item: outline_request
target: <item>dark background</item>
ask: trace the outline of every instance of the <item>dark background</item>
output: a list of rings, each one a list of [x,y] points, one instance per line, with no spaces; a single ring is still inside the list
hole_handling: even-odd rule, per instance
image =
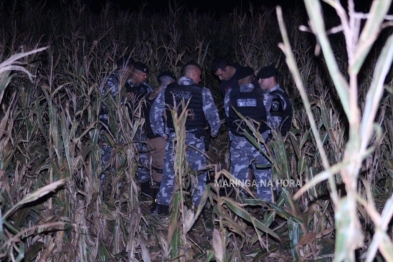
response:
[[[173,3],[176,2],[180,6],[184,6],[190,10],[197,8],[199,12],[206,12],[227,13],[233,11],[234,8],[248,8],[251,3],[254,7],[258,8],[262,6],[271,7],[279,5],[285,8],[291,8],[297,6],[304,6],[304,0],[190,0],[179,0],[175,1],[165,0],[98,0],[93,2],[97,5],[95,8],[103,5],[108,2],[123,9],[138,9],[143,3],[147,4],[146,9],[153,11],[159,11],[164,9],[168,6],[169,2]],[[355,0],[355,6],[358,11],[367,11],[371,5],[372,0]],[[347,5],[347,1],[345,0],[340,1],[345,8]]]
[[[299,6],[304,7],[304,0],[190,0],[179,0],[175,1],[171,0],[98,0],[94,1],[90,0],[80,0],[87,2],[92,10],[99,11],[107,2],[122,9],[139,10],[142,5],[145,4],[145,10],[153,12],[165,12],[170,3],[177,3],[178,6],[183,6],[190,11],[196,10],[197,12],[204,13],[213,13],[218,15],[232,12],[234,8],[248,9],[251,4],[254,8],[267,7],[274,7],[278,5],[282,6],[283,9],[289,9]],[[355,7],[357,11],[365,12],[369,10],[373,0],[355,0]],[[341,0],[342,5],[346,8],[347,6],[347,0]],[[333,9],[322,1],[321,1],[324,7],[328,9]],[[55,2],[59,0],[51,0]],[[393,9],[391,6],[391,12]]]
[[[232,12],[236,8],[243,9],[243,11],[248,10],[251,4],[254,8],[282,6],[283,9],[290,10],[295,7],[300,7],[304,8],[304,0],[190,0],[109,0],[50,0],[45,2],[48,8],[55,8],[63,4],[73,4],[77,2],[80,4],[84,5],[93,12],[99,12],[108,4],[121,10],[139,11],[143,5],[146,12],[161,13],[169,12],[168,11],[169,2],[173,7],[176,3],[177,7],[183,7],[191,11],[195,11],[199,13],[207,13],[218,16]],[[355,6],[357,11],[365,12],[369,10],[372,0],[355,0]],[[6,8],[12,8],[13,4],[18,3],[18,0],[0,0],[1,4]],[[333,9],[322,1],[321,1],[326,12],[333,11]],[[341,0],[342,5],[346,8],[347,6],[347,0]],[[391,7],[389,13],[393,13],[393,7]]]

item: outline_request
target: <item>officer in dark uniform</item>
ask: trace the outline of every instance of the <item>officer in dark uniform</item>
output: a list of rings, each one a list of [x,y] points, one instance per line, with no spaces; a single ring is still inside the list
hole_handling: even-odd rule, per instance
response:
[[[224,106],[227,119],[227,123],[229,128],[231,164],[231,174],[239,180],[246,186],[250,183],[248,171],[250,164],[253,168],[257,189],[257,195],[260,200],[271,201],[271,190],[268,183],[271,178],[271,169],[261,169],[255,167],[257,165],[263,166],[271,164],[268,160],[243,134],[246,129],[250,134],[251,132],[247,126],[238,115],[236,111],[253,123],[258,123],[254,126],[259,129],[260,134],[266,141],[269,131],[267,124],[267,113],[265,108],[263,92],[259,87],[252,84],[254,76],[254,72],[252,68],[248,67],[242,67],[238,69],[237,78],[239,82],[239,89],[232,89],[227,92],[224,99]],[[261,145],[262,149],[266,152],[265,146]]]
[[[221,82],[220,84],[220,88],[223,95],[224,97],[226,93],[229,89],[235,88],[239,88],[238,81],[236,75],[237,69],[241,66],[237,63],[232,63],[227,60],[228,59],[222,58],[217,58],[212,62],[211,67],[211,72],[219,78]]]
[[[241,65],[236,62],[231,62],[224,58],[217,58],[212,62],[211,67],[211,71],[213,75],[217,76],[220,80],[221,81],[220,86],[221,91],[224,97],[227,91],[233,88],[239,88],[238,77],[237,75],[238,69],[242,67]],[[252,84],[257,87],[257,82],[255,78],[252,79]]]
[[[193,185],[192,189],[193,205],[198,206],[204,192],[206,184],[206,171],[202,172],[200,170],[207,165],[206,158],[204,154],[205,150],[204,139],[205,134],[204,129],[207,123],[211,126],[211,136],[216,136],[219,130],[221,123],[216,105],[215,104],[210,90],[200,85],[201,68],[197,63],[189,62],[183,66],[182,71],[183,76],[175,83],[170,84],[159,94],[152,107],[150,114],[151,125],[154,132],[167,140],[163,176],[160,188],[157,197],[157,207],[155,211],[159,214],[167,214],[174,189],[175,181],[173,142],[176,136],[171,111],[170,113],[169,108],[174,108],[175,103],[178,106],[184,98],[185,103],[189,102],[187,109],[193,112],[188,117],[186,121],[186,143],[188,146],[186,152],[189,165],[192,169],[198,171],[197,185]],[[162,118],[162,114],[167,109],[167,125],[168,129],[166,131]],[[183,110],[178,107],[179,115]]]
[[[264,92],[265,100],[265,104],[266,110],[268,114],[268,124],[271,129],[276,130],[278,134],[285,136],[290,129],[292,121],[293,113],[292,105],[290,100],[287,94],[280,86],[277,82],[276,78],[277,70],[274,66],[270,65],[260,69],[257,75],[258,82],[260,87]]]

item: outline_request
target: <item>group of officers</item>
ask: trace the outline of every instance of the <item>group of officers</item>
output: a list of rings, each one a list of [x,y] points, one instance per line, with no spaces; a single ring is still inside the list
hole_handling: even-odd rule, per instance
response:
[[[176,136],[175,131],[176,127],[171,111],[177,110],[179,116],[184,109],[181,105],[187,105],[187,118],[185,123],[186,135],[186,155],[189,167],[197,172],[197,181],[191,188],[193,205],[198,206],[205,190],[207,175],[205,149],[205,143],[210,137],[216,137],[221,127],[221,120],[210,90],[200,85],[202,69],[198,63],[190,62],[183,65],[179,79],[170,71],[161,72],[157,77],[159,85],[154,90],[146,82],[149,72],[145,64],[134,61],[129,57],[122,57],[117,64],[117,68],[109,77],[101,92],[103,97],[100,118],[103,127],[109,124],[109,101],[120,100],[120,104],[128,106],[132,120],[135,112],[141,112],[140,116],[145,119],[144,126],[135,132],[135,144],[139,154],[139,165],[137,173],[142,193],[153,198],[152,212],[164,215],[168,214],[175,183],[175,174],[174,165]],[[227,125],[229,129],[231,169],[231,174],[240,181],[245,182],[249,179],[249,167],[252,166],[257,188],[257,197],[262,200],[271,201],[271,187],[266,187],[259,181],[271,179],[271,170],[268,159],[246,138],[245,132],[252,132],[242,118],[249,120],[259,132],[264,140],[268,142],[274,129],[284,137],[292,125],[292,106],[288,96],[276,81],[277,69],[273,66],[262,67],[255,76],[253,68],[232,63],[223,58],[216,58],[211,65],[211,72],[220,79]],[[104,134],[101,139],[102,145],[102,167],[101,182],[103,192],[109,174],[113,169],[110,163],[113,148],[106,142]],[[107,132],[108,128],[102,128],[102,133]],[[261,148],[267,152],[262,143]]]

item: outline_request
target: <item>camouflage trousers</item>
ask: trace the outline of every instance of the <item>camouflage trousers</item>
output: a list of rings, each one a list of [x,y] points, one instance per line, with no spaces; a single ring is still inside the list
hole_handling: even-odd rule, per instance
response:
[[[157,196],[157,203],[161,205],[170,205],[171,200],[174,189],[175,181],[175,177],[174,162],[175,154],[173,145],[173,141],[175,137],[175,133],[171,133],[168,138],[166,144],[165,153],[166,151],[165,157],[163,175],[161,184],[160,189]],[[205,167],[207,163],[206,157],[200,152],[205,152],[204,142],[203,138],[196,138],[194,134],[190,133],[186,133],[186,142],[187,146],[186,153],[187,160],[191,169],[198,171]],[[196,182],[191,186],[192,194],[192,198],[194,205],[198,206],[203,194],[205,189],[206,183],[206,179],[207,171],[199,172],[196,178]],[[197,150],[193,149],[196,148]]]
[[[135,146],[137,150],[139,155],[138,164],[137,174],[138,180],[141,183],[145,182],[150,180],[150,174],[149,167],[150,163],[149,148],[146,142],[146,138],[144,135],[137,132],[135,140]],[[102,173],[100,176],[101,184],[104,185],[108,179],[109,174],[114,174],[116,171],[112,164],[111,166],[112,156],[112,148],[107,142],[104,134],[102,134],[100,139],[102,144],[101,147],[101,153],[102,157],[101,161]]]
[[[101,184],[101,190],[104,191],[107,183],[109,174],[114,173],[114,169],[110,162],[111,162],[112,154],[112,148],[109,144],[106,139],[106,133],[105,131],[101,131],[100,135],[101,151],[101,172],[100,176]]]
[[[257,198],[266,201],[272,201],[272,195],[269,183],[270,179],[271,181],[272,172],[271,168],[264,168],[262,169],[256,168],[256,165],[270,165],[269,160],[254,146],[251,143],[246,137],[236,136],[230,133],[231,145],[230,144],[231,166],[231,174],[236,178],[246,185],[249,184],[253,184],[248,179],[249,168],[250,164],[253,168],[255,180],[255,184],[257,188]],[[262,145],[261,146],[265,153],[267,149]]]
[[[138,152],[139,155],[137,173],[138,180],[141,184],[142,183],[149,181],[150,181],[150,158],[149,151],[150,151],[146,138],[145,134],[141,133],[142,132],[137,132],[134,139],[136,148]]]

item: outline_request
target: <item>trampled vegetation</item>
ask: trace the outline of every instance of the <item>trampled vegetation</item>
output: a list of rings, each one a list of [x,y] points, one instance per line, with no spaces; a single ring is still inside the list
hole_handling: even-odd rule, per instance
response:
[[[0,175],[1,206],[0,221],[0,261],[289,261],[293,260],[346,261],[382,259],[393,261],[392,229],[390,223],[392,215],[393,133],[392,31],[384,20],[391,1],[375,1],[369,15],[354,13],[351,0],[348,12],[334,1],[328,1],[339,15],[322,18],[318,1],[306,0],[307,13],[299,9],[287,10],[282,16],[279,9],[261,9],[234,10],[230,15],[219,17],[193,12],[175,4],[170,5],[167,14],[149,14],[142,11],[119,11],[107,6],[99,13],[92,13],[78,1],[53,9],[25,0],[12,7],[1,6],[0,69]],[[266,203],[253,199],[238,199],[236,188],[226,197],[220,197],[213,181],[225,176],[230,178],[228,159],[228,139],[225,124],[217,138],[212,139],[209,152],[211,182],[205,195],[206,209],[200,217],[202,209],[192,210],[186,188],[194,177],[184,162],[184,155],[178,154],[178,182],[170,218],[161,218],[149,214],[149,202],[141,199],[135,173],[137,152],[133,144],[134,132],[144,119],[133,118],[131,123],[127,110],[118,103],[113,104],[109,140],[115,150],[112,161],[116,171],[108,178],[110,186],[104,199],[101,190],[101,151],[99,141],[99,111],[102,98],[100,92],[117,59],[128,52],[134,59],[145,62],[150,68],[150,85],[156,86],[155,76],[164,69],[178,73],[183,63],[192,59],[204,66],[203,81],[213,92],[217,105],[222,109],[222,100],[217,81],[209,72],[210,63],[216,56],[223,56],[257,69],[272,62],[282,71],[279,81],[293,99],[294,115],[291,132],[284,140],[276,136],[268,148],[276,153],[273,160],[274,179],[294,180],[308,186],[283,188],[274,203]],[[177,118],[179,142],[183,139],[184,114]],[[257,133],[248,135],[257,144],[262,143]],[[261,213],[261,206],[267,207],[267,213]]]

